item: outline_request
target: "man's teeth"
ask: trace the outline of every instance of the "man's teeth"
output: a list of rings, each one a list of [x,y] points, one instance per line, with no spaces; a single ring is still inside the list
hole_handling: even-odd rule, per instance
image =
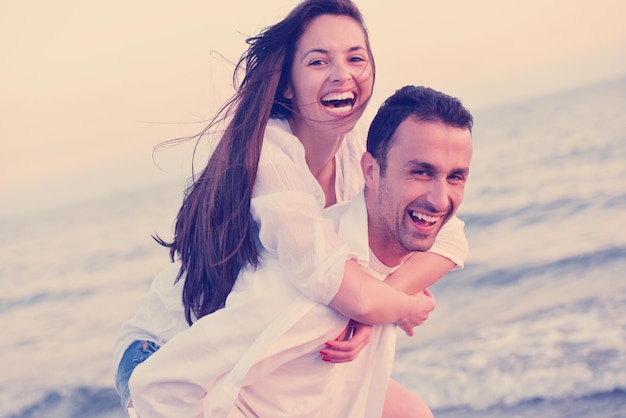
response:
[[[413,217],[426,222],[433,223],[438,222],[436,221],[440,218],[426,215],[422,213],[414,212],[416,211],[411,211],[411,214]]]

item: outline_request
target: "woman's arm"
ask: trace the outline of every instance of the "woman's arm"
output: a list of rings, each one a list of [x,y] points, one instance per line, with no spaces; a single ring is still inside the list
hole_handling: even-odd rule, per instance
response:
[[[386,278],[386,283],[403,292],[413,294],[425,290],[451,270],[463,268],[469,252],[468,244],[464,231],[464,222],[454,215],[440,230],[432,247],[426,252],[416,252],[397,270]]]
[[[355,261],[347,262],[339,290],[329,305],[347,316],[360,322],[371,324],[382,323],[393,323],[406,320],[406,326],[419,322],[414,315],[421,315],[413,300],[403,298],[400,294],[419,295],[451,269],[462,268],[468,253],[468,247],[464,232],[464,223],[455,216],[442,227],[430,251],[413,253],[401,266],[382,283],[375,283],[375,279],[361,270]]]
[[[386,284],[398,290],[408,294],[414,294],[426,292],[428,287],[457,265],[449,259],[438,254],[429,252],[423,253],[414,253],[395,274],[390,275],[385,281]],[[351,321],[350,327],[354,328],[354,336],[349,338],[341,335],[334,340],[326,342],[326,348],[320,352],[323,361],[338,363],[346,362],[354,360],[363,348],[368,344],[371,330],[369,325]],[[428,318],[429,313],[434,309],[434,300],[427,292],[423,299],[421,315],[424,321]],[[390,302],[383,299],[373,302],[386,305]],[[380,313],[374,311],[370,313],[374,318],[379,318]],[[344,285],[344,292],[348,286],[347,281]],[[340,303],[342,299],[338,298],[335,302]],[[402,330],[408,331],[401,326]],[[412,336],[412,332],[407,334]]]
[[[145,362],[138,365],[130,377],[129,386],[134,408],[140,417],[204,417],[204,398],[211,385],[216,382],[215,378],[225,373],[234,366],[232,362],[213,346],[207,342],[205,335],[210,335],[211,330],[203,329],[203,321],[198,321],[190,328],[180,333],[156,352]]]
[[[427,252],[417,252],[412,254],[402,266],[395,272],[386,278],[385,283],[400,291],[409,294],[415,294],[428,288],[456,266],[454,262],[447,258],[435,253]]]
[[[422,292],[412,295],[396,289],[388,284],[377,279],[363,271],[355,260],[346,261],[343,278],[338,292],[328,305],[347,317],[366,324],[385,324],[396,323],[409,335],[413,335],[413,328],[423,322],[434,308],[434,299],[428,294]]]
[[[454,216],[441,230],[433,246],[427,253],[415,253],[393,274],[387,277],[385,283],[408,294],[423,292],[446,273],[452,269],[462,268],[468,255],[468,246],[464,231],[464,223]],[[322,360],[332,362],[344,362],[353,360],[369,340],[370,330],[368,325],[357,324],[353,338],[346,339],[341,336],[334,340],[326,342],[326,348],[321,352]],[[429,312],[426,306],[424,313],[426,320]]]
[[[120,334],[114,345],[114,370],[116,389],[125,406],[132,405],[128,388],[128,382],[136,366],[141,363],[162,345],[178,333],[190,328],[186,321],[182,304],[182,281],[174,284],[180,267],[178,263],[174,263],[161,272],[153,281],[148,292],[137,300],[137,307],[133,317],[129,319],[122,325]]]

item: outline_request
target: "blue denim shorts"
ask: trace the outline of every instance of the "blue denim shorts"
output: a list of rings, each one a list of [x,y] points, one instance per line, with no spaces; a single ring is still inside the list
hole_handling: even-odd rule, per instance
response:
[[[135,341],[125,351],[118,367],[116,378],[116,389],[121,399],[122,406],[126,409],[130,401],[130,394],[128,384],[132,373],[136,366],[144,361],[161,347],[152,341]]]

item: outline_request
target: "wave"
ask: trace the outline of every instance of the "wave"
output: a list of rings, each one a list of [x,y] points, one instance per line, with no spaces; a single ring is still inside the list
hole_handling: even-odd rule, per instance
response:
[[[626,388],[616,388],[612,390],[594,393],[579,397],[568,397],[560,398],[538,397],[526,400],[510,405],[500,404],[481,409],[465,405],[452,407],[434,408],[433,412],[437,418],[490,418],[513,417],[517,418],[556,417],[581,418],[622,418],[626,409]],[[119,403],[119,397],[113,388],[102,388],[80,387],[65,391],[52,391],[45,395],[43,399],[18,413],[6,416],[5,418],[36,418],[49,417],[82,418],[86,417],[97,418],[123,418],[125,415]]]
[[[626,384],[623,365],[625,358],[623,351],[623,299],[601,302],[589,299],[566,305],[534,309],[529,315],[501,312],[504,318],[474,327],[470,324],[456,324],[456,329],[433,341],[420,341],[398,350],[394,367],[394,377],[421,396],[432,406],[446,413],[435,416],[464,417],[529,417],[572,416],[600,417],[605,415],[590,414],[572,415],[566,413],[550,414],[540,413],[530,414],[521,412],[536,409],[540,411],[561,410],[573,402],[592,404],[599,410],[598,403],[614,404],[620,399],[623,407]]]
[[[499,418],[503,417],[526,418],[533,418],[540,417],[544,418],[555,417],[582,418],[622,418],[626,416],[626,390],[622,388],[617,388],[611,391],[600,392],[580,397],[569,397],[557,399],[543,398],[536,398],[523,401],[513,405],[495,405],[483,410],[474,409],[469,406],[435,409],[433,414],[438,418]]]
[[[26,307],[39,305],[45,302],[70,302],[79,301],[97,292],[97,289],[77,289],[72,291],[66,290],[54,293],[48,292],[40,292],[19,298],[14,297],[6,299],[0,297],[0,313]]]
[[[82,418],[86,417],[95,418],[124,418],[125,414],[120,404],[120,398],[113,388],[76,387],[65,390],[56,390],[46,393],[41,400],[25,408],[20,412],[6,416],[6,418],[36,418],[51,417]]]
[[[617,196],[613,196],[607,199],[604,203],[603,207],[609,209],[620,207],[619,208],[626,206],[626,193]]]
[[[547,219],[559,219],[585,210],[596,204],[586,199],[563,198],[548,202],[527,204],[519,207],[499,208],[491,212],[483,212],[479,214],[473,213],[463,213],[458,215],[466,224],[468,228],[484,227],[497,225],[505,221],[510,221],[526,226],[534,224],[541,224],[545,223]],[[619,205],[619,199],[611,203]]]
[[[485,211],[483,207],[480,213],[459,211],[459,216],[465,223],[467,228],[473,228],[497,226],[503,222],[509,222],[513,224],[527,226],[535,224],[544,224],[550,221],[563,221],[573,216],[588,213],[592,216],[599,210],[616,209],[623,210],[626,206],[626,194],[608,195],[599,191],[593,195],[580,197],[566,196],[559,197],[541,202],[529,202],[517,205],[503,199],[504,190],[491,188],[482,190],[476,194],[480,196],[479,200],[483,200],[490,195],[497,196],[503,203],[494,207],[489,211]]]
[[[596,268],[609,269],[613,263],[623,263],[626,259],[626,245],[622,246],[615,246],[581,254],[566,257],[534,265],[522,266],[516,266],[509,268],[502,268],[486,271],[477,265],[469,264],[465,267],[464,280],[465,284],[477,285],[482,287],[497,286],[506,286],[517,283],[523,280],[549,274],[553,278],[561,277],[568,280],[572,271],[578,274]]]

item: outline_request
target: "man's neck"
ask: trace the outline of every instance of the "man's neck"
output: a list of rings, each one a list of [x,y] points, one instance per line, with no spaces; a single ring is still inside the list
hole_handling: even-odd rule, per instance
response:
[[[387,257],[384,259],[378,256],[374,250],[370,248],[370,265],[378,264],[385,267],[387,269],[394,270],[398,268],[409,258],[412,253],[410,253],[404,257],[400,258],[394,257]]]
[[[397,267],[406,261],[412,253],[404,250],[399,250],[398,247],[400,247],[397,243],[393,244],[385,243],[379,243],[377,244],[375,239],[372,239],[371,233],[369,237],[370,248],[373,255],[383,264],[391,268]]]

